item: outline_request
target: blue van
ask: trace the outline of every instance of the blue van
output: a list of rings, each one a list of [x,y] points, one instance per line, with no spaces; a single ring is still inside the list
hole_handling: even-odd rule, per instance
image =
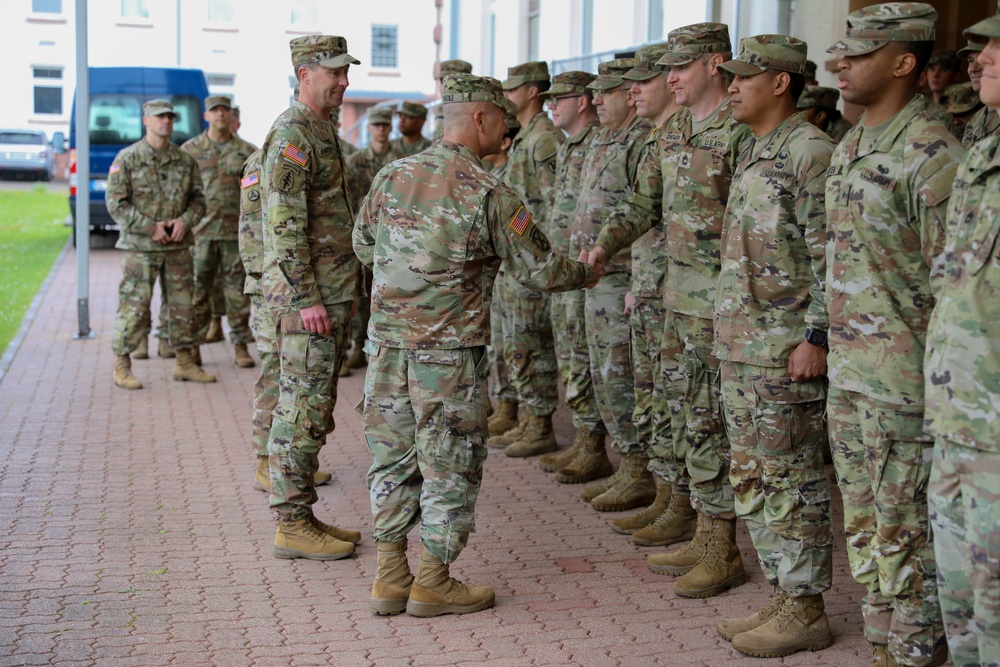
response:
[[[117,152],[143,137],[142,106],[149,99],[169,99],[173,104],[177,116],[172,137],[173,143],[179,145],[202,132],[207,126],[204,120],[204,100],[209,95],[204,71],[195,69],[139,67],[93,67],[89,69],[90,87],[89,132],[90,140],[90,225],[92,233],[117,233],[118,227],[107,211],[105,200],[108,172]],[[78,188],[76,164],[76,103],[74,98],[70,127],[70,150],[69,201],[75,238],[76,199]]]

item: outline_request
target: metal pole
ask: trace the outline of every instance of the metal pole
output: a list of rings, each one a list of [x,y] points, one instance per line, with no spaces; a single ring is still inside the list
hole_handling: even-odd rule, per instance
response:
[[[77,69],[75,122],[77,173],[76,220],[77,291],[78,321],[78,331],[74,334],[73,339],[84,339],[93,338],[94,334],[89,325],[89,259],[90,237],[90,152],[89,129],[89,104],[90,100],[88,58],[87,21],[87,9],[86,0],[76,0],[76,57]]]

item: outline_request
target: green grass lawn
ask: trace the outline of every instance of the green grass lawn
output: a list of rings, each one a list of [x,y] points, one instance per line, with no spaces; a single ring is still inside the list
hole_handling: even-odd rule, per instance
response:
[[[66,193],[54,193],[41,186],[25,191],[0,191],[0,354],[4,351],[18,330],[26,311],[71,233],[71,228],[64,225],[67,211]]]

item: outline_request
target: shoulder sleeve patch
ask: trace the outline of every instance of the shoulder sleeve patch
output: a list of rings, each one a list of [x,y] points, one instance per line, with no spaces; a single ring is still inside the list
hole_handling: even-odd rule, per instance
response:
[[[302,190],[305,180],[305,173],[300,169],[287,164],[281,164],[274,169],[271,176],[271,185],[276,191],[291,195],[298,195]]]
[[[241,188],[245,189],[259,184],[259,178],[258,173],[255,171],[241,178]]]
[[[117,163],[113,163],[110,168],[109,171],[109,175],[112,175],[117,173],[120,169],[120,165]]]
[[[526,210],[523,206],[520,206],[516,213],[509,222],[509,226],[520,235],[523,235],[525,231],[530,224],[532,219],[531,215]]]
[[[282,153],[282,157],[283,157],[303,167],[307,165],[309,158],[308,154],[293,144],[289,143]]]
[[[924,201],[927,206],[933,208],[949,198],[952,190],[956,168],[953,166],[937,172],[923,183],[918,190],[918,194]]]

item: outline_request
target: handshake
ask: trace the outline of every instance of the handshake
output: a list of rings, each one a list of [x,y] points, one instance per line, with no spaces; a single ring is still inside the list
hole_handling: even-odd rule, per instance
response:
[[[600,279],[605,273],[605,268],[604,264],[607,259],[607,252],[602,246],[595,246],[589,252],[585,249],[581,250],[580,255],[577,260],[582,263],[588,263],[593,267],[594,273],[594,277],[592,281],[586,285],[587,289],[594,287]]]

